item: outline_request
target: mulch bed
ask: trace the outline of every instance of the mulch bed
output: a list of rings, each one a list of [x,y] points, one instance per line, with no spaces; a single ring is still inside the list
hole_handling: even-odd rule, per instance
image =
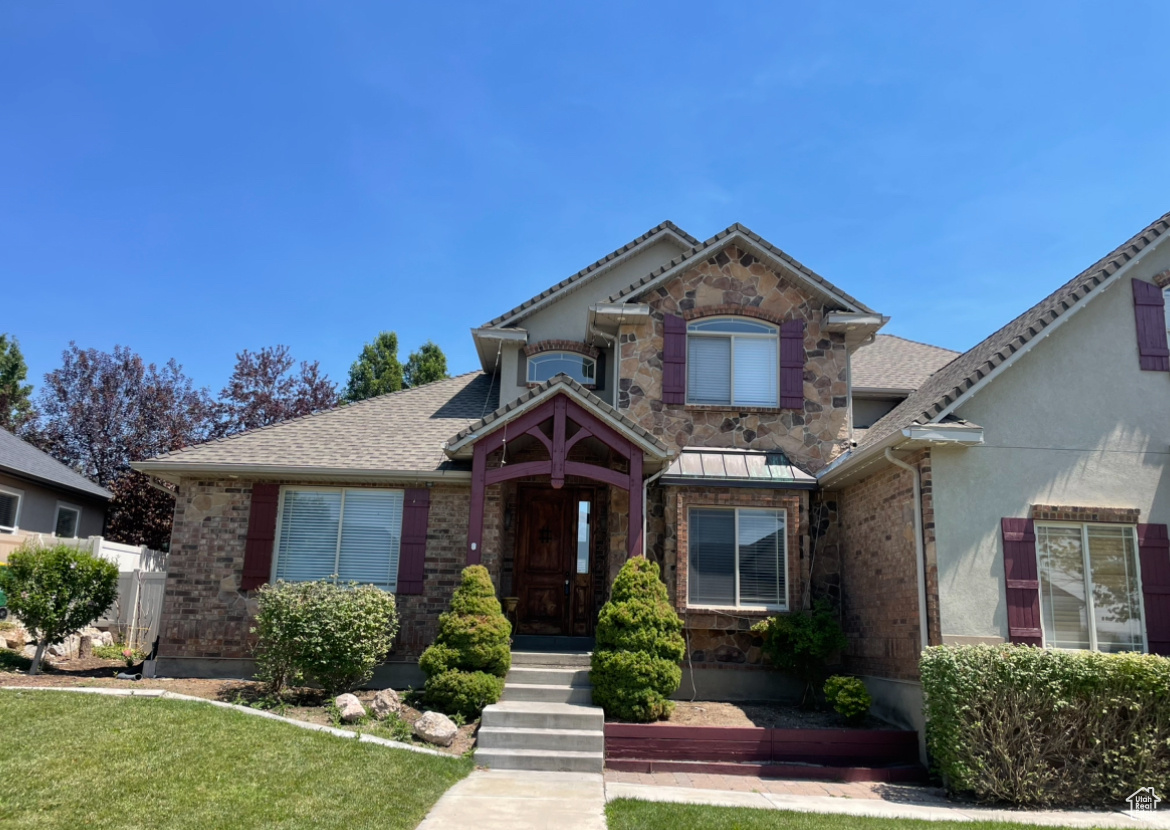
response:
[[[805,710],[796,705],[773,702],[750,702],[734,703],[703,701],[677,701],[673,712],[669,719],[662,722],[674,725],[739,727],[756,727],[778,729],[888,729],[895,728],[870,714],[861,725],[849,725],[842,716],[831,710],[821,711]]]
[[[250,706],[263,700],[263,690],[258,682],[238,680],[180,678],[158,678],[135,681],[115,679],[118,672],[136,673],[141,671],[141,666],[127,669],[123,661],[87,658],[63,661],[44,662],[41,675],[30,676],[21,671],[13,672],[0,670],[0,687],[83,687],[159,689],[179,694]],[[295,689],[287,694],[287,704],[279,715],[312,723],[329,724],[331,719],[324,705],[329,700],[317,689]],[[454,755],[463,755],[474,747],[477,722],[459,727],[459,733],[449,747],[436,746],[419,740],[411,740],[416,744]],[[375,727],[376,721],[355,726],[342,724],[341,728],[367,732],[383,737],[390,737],[388,730]],[[412,725],[424,712],[404,704],[401,718]],[[377,690],[360,690],[356,695],[368,711]]]

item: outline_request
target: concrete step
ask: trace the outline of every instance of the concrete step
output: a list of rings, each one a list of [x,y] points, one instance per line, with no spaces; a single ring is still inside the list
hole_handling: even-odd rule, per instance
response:
[[[587,652],[592,650],[594,646],[594,637],[585,637],[530,635],[517,634],[512,637],[512,649],[519,651],[572,652]]]
[[[528,667],[532,666],[545,667],[563,667],[590,668],[590,654],[586,652],[535,652],[513,651],[511,655],[513,667]]]
[[[581,687],[590,687],[590,672],[588,668],[567,667],[518,666],[511,669],[504,680],[509,684],[516,683],[534,685],[557,685]]]
[[[547,771],[604,772],[604,752],[560,751],[525,749],[492,749],[482,748],[475,751],[475,764],[495,769],[513,769]]]
[[[531,701],[502,701],[485,707],[483,711],[480,732],[485,728],[548,729],[568,729],[601,731],[604,727],[604,711],[599,707],[562,703],[554,703]]]
[[[589,705],[592,703],[591,687],[576,687],[542,684],[532,684],[506,683],[501,697],[502,701],[534,701],[554,703],[565,703]]]
[[[520,729],[508,727],[487,727],[481,726],[476,734],[477,749],[526,749],[559,751],[604,752],[604,734],[602,730],[552,729]]]

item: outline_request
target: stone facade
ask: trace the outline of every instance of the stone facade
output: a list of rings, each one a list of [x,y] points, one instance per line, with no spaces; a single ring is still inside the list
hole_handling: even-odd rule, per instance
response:
[[[917,679],[921,643],[913,497],[913,476],[909,471],[890,466],[840,491],[834,504],[839,516],[839,536],[825,547],[837,551],[838,566],[827,563],[824,575],[818,568],[818,584],[828,589],[833,584],[835,575],[840,594],[843,623],[849,643],[843,656],[846,669],[854,673],[898,679]],[[931,644],[941,643],[938,609],[938,579],[935,549],[932,487],[929,449],[904,459],[918,468],[922,479],[924,550],[927,592],[928,639]]]
[[[811,472],[821,468],[842,452],[849,433],[846,343],[842,335],[825,331],[822,324],[828,309],[790,273],[768,267],[752,255],[730,246],[673,280],[651,291],[644,299],[652,310],[650,323],[624,325],[619,332],[620,347],[619,408],[671,447],[700,446],[783,450],[799,466]],[[751,316],[778,324],[791,319],[805,319],[805,403],[802,411],[763,407],[668,405],[662,403],[663,314],[677,314],[690,319],[717,314]]]
[[[240,591],[251,499],[252,482],[225,480],[183,480],[176,501],[171,553],[159,634],[159,656],[169,658],[252,658],[253,639],[249,631],[256,608],[254,593]],[[401,627],[390,660],[414,660],[437,634],[438,615],[446,609],[465,563],[468,523],[469,489],[437,485],[431,490],[424,595],[397,596]],[[351,484],[313,482],[312,486],[355,486]],[[285,480],[281,484],[308,484],[302,481]]]

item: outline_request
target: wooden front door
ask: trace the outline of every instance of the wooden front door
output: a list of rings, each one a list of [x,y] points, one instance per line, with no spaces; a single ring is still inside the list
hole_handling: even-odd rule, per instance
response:
[[[518,588],[517,633],[547,635],[586,634],[591,614],[592,594],[587,553],[583,569],[578,561],[578,530],[581,501],[591,499],[592,492],[574,489],[522,488],[519,493],[520,522],[515,577]]]

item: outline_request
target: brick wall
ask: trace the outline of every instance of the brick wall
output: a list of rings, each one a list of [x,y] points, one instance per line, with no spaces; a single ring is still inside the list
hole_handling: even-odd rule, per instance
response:
[[[159,655],[165,657],[250,658],[252,639],[249,630],[257,603],[251,594],[239,591],[250,507],[252,483],[235,480],[183,480],[176,502],[171,554],[160,627]],[[431,489],[424,594],[397,597],[401,628],[391,655],[391,660],[412,660],[435,638],[438,616],[446,609],[466,561],[469,489],[440,485]],[[498,556],[488,557],[485,549],[485,564],[498,569]],[[313,482],[315,486],[350,486]],[[280,484],[307,484],[286,479]],[[494,515],[500,513],[497,497]]]
[[[844,625],[849,642],[844,658],[846,668],[855,673],[901,679],[917,679],[921,646],[913,497],[913,476],[909,471],[890,466],[842,490],[836,500],[839,522],[839,585]],[[923,515],[928,603],[928,623],[930,643],[940,642],[937,607],[937,578],[929,449],[904,459],[919,468],[922,477]]]

